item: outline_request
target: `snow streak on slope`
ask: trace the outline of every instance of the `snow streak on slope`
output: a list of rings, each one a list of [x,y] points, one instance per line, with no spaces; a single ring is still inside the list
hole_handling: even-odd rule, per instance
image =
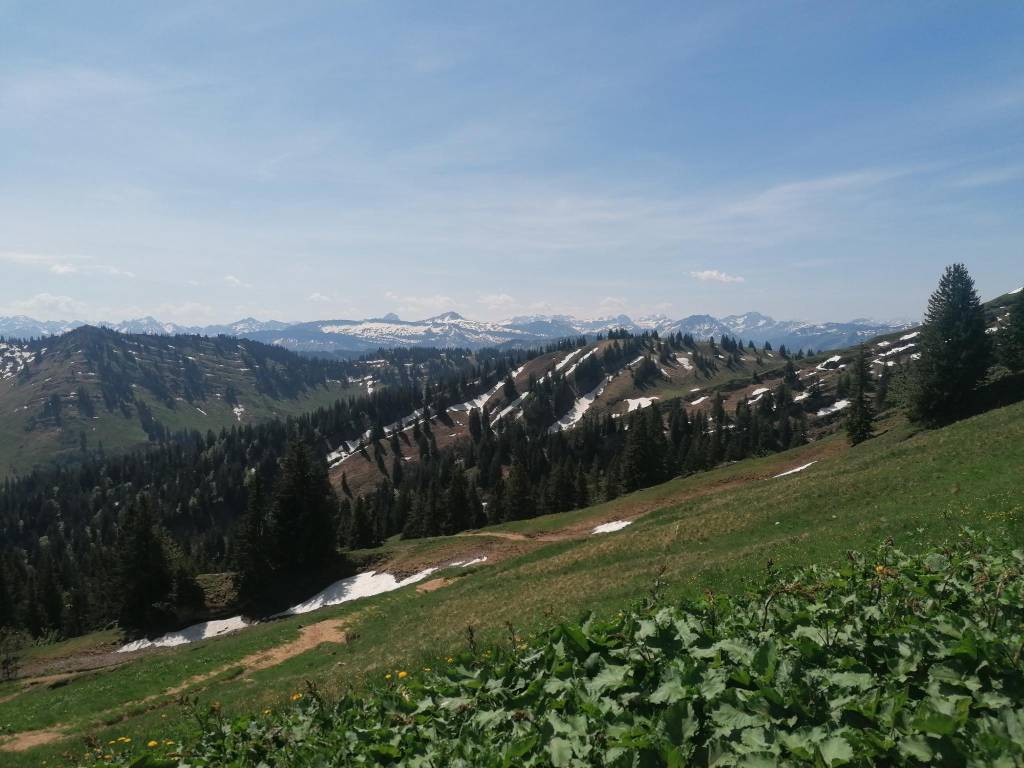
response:
[[[487,557],[478,557],[467,561],[458,561],[428,568],[401,580],[390,574],[371,571],[362,573],[337,581],[310,598],[286,610],[272,618],[302,614],[323,608],[392,591],[421,581],[442,568],[467,567],[485,562]],[[240,615],[223,620],[205,622],[166,634],[152,640],[142,639],[125,644],[116,652],[125,653],[156,647],[173,647],[219,636],[242,629],[253,624]]]
[[[565,429],[569,429],[579,422],[585,415],[596,400],[604,391],[607,385],[613,380],[614,376],[608,376],[605,380],[587,394],[582,396],[576,400],[571,410],[548,429],[550,434]]]
[[[773,480],[775,479],[787,476],[804,471],[817,462],[817,460],[810,462],[806,464],[781,473],[774,476]]]

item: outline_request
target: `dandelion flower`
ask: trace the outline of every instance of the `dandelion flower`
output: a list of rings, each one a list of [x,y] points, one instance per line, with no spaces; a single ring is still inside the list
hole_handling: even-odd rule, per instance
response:
[[[405,671],[399,671],[398,675],[399,679],[405,679],[408,675],[409,674]]]

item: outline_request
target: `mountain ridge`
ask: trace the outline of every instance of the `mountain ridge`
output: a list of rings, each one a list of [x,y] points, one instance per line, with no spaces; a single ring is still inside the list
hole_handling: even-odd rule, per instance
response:
[[[734,336],[750,341],[799,348],[827,349],[847,346],[870,337],[909,327],[911,323],[857,319],[844,322],[813,323],[799,320],[779,320],[755,311],[718,318],[707,314],[694,314],[677,320],[664,315],[648,315],[636,319],[624,314],[583,320],[566,314],[514,316],[500,321],[472,320],[453,310],[420,320],[404,320],[392,312],[379,317],[359,320],[338,318],[292,323],[274,320],[263,321],[247,317],[232,323],[201,326],[184,326],[147,316],[116,322],[101,321],[95,325],[123,333],[161,335],[235,336],[307,353],[366,352],[382,347],[450,347],[521,346],[576,336],[591,336],[621,327],[632,332],[683,333],[699,338]],[[24,316],[0,317],[0,336],[15,338],[38,338],[52,336],[89,324],[82,321],[40,321]]]

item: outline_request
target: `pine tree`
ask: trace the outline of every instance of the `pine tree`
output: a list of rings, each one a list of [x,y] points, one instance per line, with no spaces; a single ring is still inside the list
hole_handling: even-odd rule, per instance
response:
[[[1009,310],[1009,316],[1004,324],[1003,322],[997,335],[998,353],[1000,362],[1013,372],[1024,371],[1024,290],[1016,293],[1016,298]]]
[[[171,568],[151,514],[148,501],[144,500],[139,506],[127,510],[125,527],[119,543],[120,559],[118,564],[119,588],[121,599],[119,618],[122,627],[132,635],[160,629],[168,618],[173,585]]]
[[[850,402],[846,418],[846,431],[850,445],[856,445],[869,439],[873,436],[874,411],[869,397],[870,379],[869,365],[864,346],[860,345],[854,364],[852,374]]]
[[[269,535],[267,515],[267,500],[264,484],[260,475],[255,473],[249,484],[247,508],[240,522],[235,541],[234,557],[236,572],[235,582],[239,598],[244,606],[258,603],[266,587],[274,578],[272,567],[273,559],[271,550],[273,545]]]
[[[963,264],[954,264],[947,268],[929,302],[924,324],[917,345],[921,356],[915,368],[909,395],[909,414],[912,420],[931,426],[947,423],[966,415],[973,391],[985,375],[990,361],[990,342],[986,330],[984,313],[972,279]]]
[[[298,438],[293,438],[288,445],[278,480],[274,488],[270,517],[276,556],[282,573],[286,575],[315,574],[330,564],[336,553],[335,546],[337,527],[337,499],[329,481],[324,459],[314,457],[307,445]]]

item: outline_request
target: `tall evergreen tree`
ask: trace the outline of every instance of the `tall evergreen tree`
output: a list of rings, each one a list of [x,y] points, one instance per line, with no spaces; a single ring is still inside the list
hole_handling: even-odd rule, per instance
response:
[[[118,569],[121,604],[119,614],[120,625],[131,634],[147,633],[162,628],[170,616],[170,602],[173,586],[172,571],[150,510],[148,500],[143,500],[140,504],[127,511],[124,531],[119,542],[120,558]]]
[[[985,375],[991,358],[990,342],[986,330],[984,313],[972,280],[964,264],[953,264],[947,268],[929,302],[924,324],[917,342],[920,356],[914,371],[910,390],[909,415],[915,421],[932,426],[954,421],[967,413],[973,391]]]
[[[1024,371],[1024,291],[1019,291],[1009,309],[1009,316],[1001,326],[997,334],[998,355],[1001,363],[1014,372]]]
[[[854,363],[851,380],[850,405],[847,412],[846,421],[846,430],[848,439],[851,445],[856,445],[869,439],[873,436],[873,424],[875,416],[869,395],[870,381],[869,365],[863,343],[859,348]]]
[[[328,566],[336,554],[335,545],[337,530],[337,499],[330,484],[324,459],[314,456],[306,444],[298,438],[293,438],[289,443],[274,491],[270,516],[277,563],[283,573],[288,575],[316,573]]]

